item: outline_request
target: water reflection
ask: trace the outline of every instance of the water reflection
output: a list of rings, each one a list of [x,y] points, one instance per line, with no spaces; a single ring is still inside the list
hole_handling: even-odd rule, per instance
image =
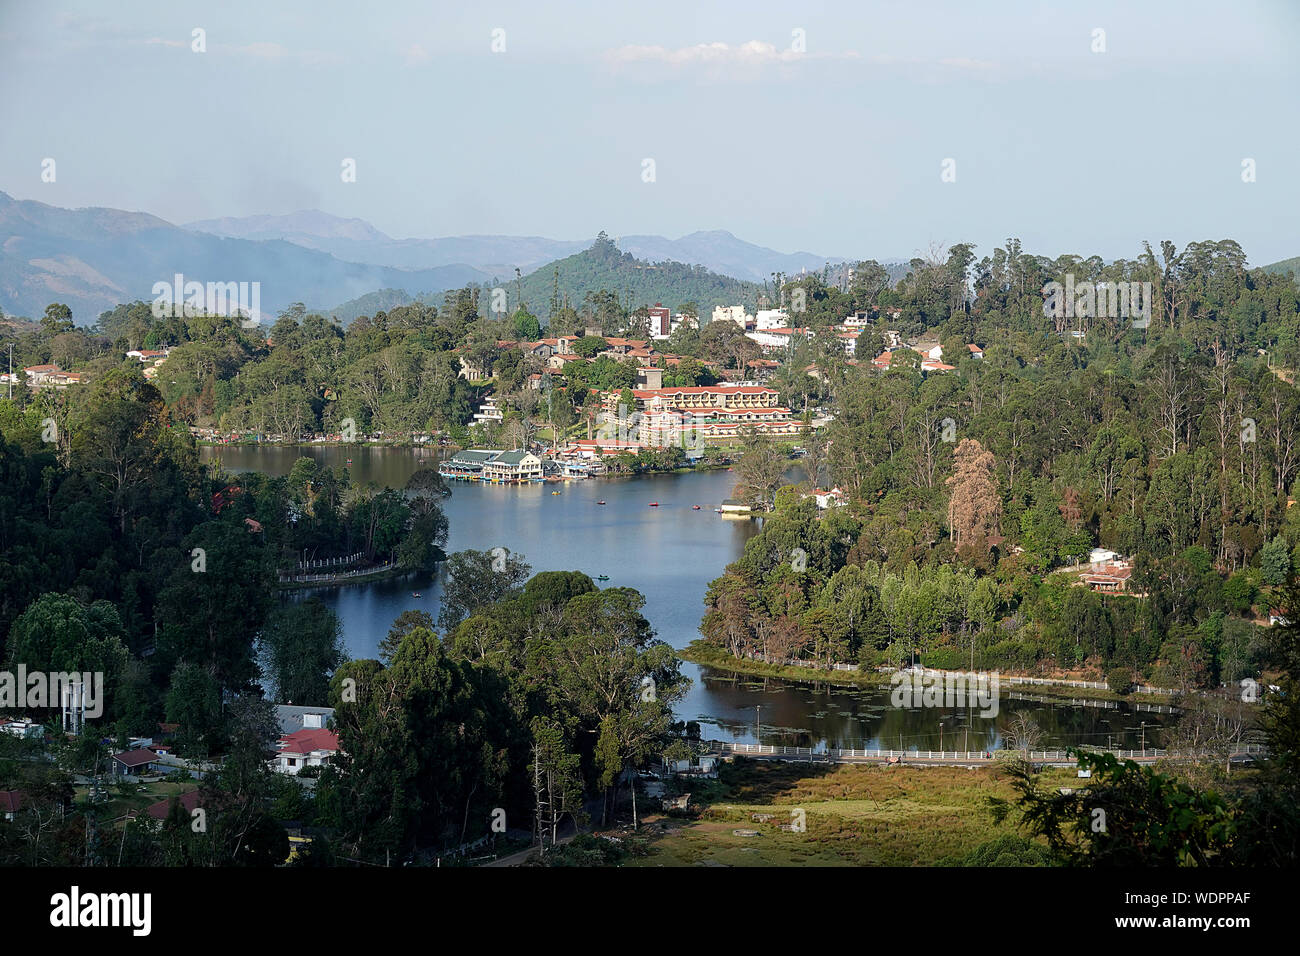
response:
[[[644,612],[662,639],[680,649],[697,637],[708,582],[741,553],[745,541],[758,530],[758,521],[723,519],[711,509],[732,493],[735,475],[719,471],[574,482],[561,485],[495,486],[457,482],[444,505],[451,526],[447,551],[504,547],[524,555],[534,570],[581,570],[593,577],[609,575],[602,586],[632,586],[646,596]],[[694,683],[677,708],[678,719],[699,721],[706,736],[738,742],[825,747],[993,750],[1001,744],[999,729],[1016,711],[1029,710],[1046,731],[1046,745],[1095,744],[1139,748],[1144,730],[1147,747],[1160,747],[1160,715],[1002,698],[998,718],[939,708],[894,709],[889,703],[888,688],[862,691],[729,675],[686,662],[682,670]],[[203,448],[204,461],[219,455],[227,469],[285,475],[302,454],[348,470],[356,481],[401,488],[416,469],[436,464],[438,451],[356,446],[310,446],[299,448],[269,445]],[[340,615],[347,652],[354,658],[372,657],[395,617],[414,607],[438,616],[442,586],[435,576],[417,575],[314,592]]]

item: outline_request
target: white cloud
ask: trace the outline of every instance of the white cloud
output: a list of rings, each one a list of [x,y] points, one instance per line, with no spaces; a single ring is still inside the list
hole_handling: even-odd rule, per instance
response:
[[[809,53],[786,49],[778,49],[774,44],[754,40],[735,46],[720,42],[704,43],[673,50],[660,46],[647,46],[629,45],[606,51],[605,60],[617,64],[658,63],[675,67],[736,65],[742,66],[790,63],[807,59],[854,59],[859,55],[854,51]]]
[[[401,51],[407,65],[414,65],[431,60],[432,55],[425,47],[418,43],[413,43]]]
[[[287,48],[278,43],[263,41],[259,41],[234,48],[234,52],[251,56],[256,58],[276,60],[285,58],[290,55]]]

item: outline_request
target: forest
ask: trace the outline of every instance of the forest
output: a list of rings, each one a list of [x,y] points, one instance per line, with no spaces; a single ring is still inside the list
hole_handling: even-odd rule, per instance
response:
[[[1133,264],[1026,256],[1015,242],[976,264],[968,247],[923,261],[894,289],[880,270],[863,268],[847,290],[828,288],[816,277],[782,284],[784,299],[806,301],[812,329],[853,309],[875,310],[905,334],[941,341],[956,370],[923,376],[915,361],[895,363],[884,373],[836,354],[813,337],[798,344],[777,376],[786,403],[816,402],[833,409],[834,420],[807,444],[810,483],[846,491],[850,507],[818,520],[810,503],[776,494],[784,481],[759,452],[740,466],[742,490],[777,509],[737,563],[711,587],[704,632],[710,642],[746,656],[846,661],[1105,673],[1115,669],[1171,687],[1206,686],[1259,674],[1261,640],[1256,623],[1267,623],[1276,590],[1300,564],[1300,395],[1294,385],[1300,304],[1292,277],[1246,269],[1237,244],[1228,241],[1146,254]],[[1041,287],[1068,268],[1094,280],[1143,279],[1156,290],[1150,325],[1142,328],[1104,318],[1082,320],[1081,337],[1062,333],[1043,312]],[[1094,546],[1112,550],[1130,561],[1134,572],[1125,594],[1097,594],[1072,582]],[[879,329],[869,328],[858,342],[859,357],[875,354]],[[796,547],[809,553],[806,571],[794,572],[789,558]],[[816,362],[819,380],[797,371]],[[966,343],[979,344],[983,358],[969,356]]]
[[[24,408],[0,398],[0,589],[0,634],[5,635],[5,666],[24,664],[31,670],[103,670],[108,691],[105,723],[118,738],[152,733],[161,721],[184,723],[184,748],[195,753],[219,752],[226,742],[221,703],[224,695],[246,691],[257,675],[259,657],[280,662],[267,675],[271,690],[313,685],[322,691],[339,657],[337,623],[307,602],[277,607],[277,572],[291,571],[300,561],[359,555],[362,562],[425,570],[440,560],[447,532],[441,481],[433,472],[418,472],[404,490],[357,486],[347,475],[302,458],[286,478],[226,474],[218,467],[201,465],[189,430],[170,422],[163,397],[135,368],[114,368],[86,389],[44,394]],[[310,655],[285,651],[306,634],[314,650]]]

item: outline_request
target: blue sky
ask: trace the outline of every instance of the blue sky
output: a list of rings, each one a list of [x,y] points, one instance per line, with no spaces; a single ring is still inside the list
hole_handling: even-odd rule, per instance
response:
[[[781,251],[895,259],[959,241],[975,241],[978,256],[1016,235],[1030,252],[1135,257],[1143,241],[1237,238],[1255,264],[1300,254],[1300,134],[1295,105],[1300,83],[1300,3],[707,3],[221,3],[17,3],[0,1],[0,190],[65,207],[95,205],[148,211],[174,222],[312,208],[365,219],[394,237],[497,233],[562,238],[722,229]],[[356,159],[357,182],[341,182],[342,159]],[[57,182],[40,181],[45,157],[57,161]],[[194,28],[206,33],[206,53],[191,50]],[[942,162],[955,159],[956,181],[942,182]],[[1245,158],[1256,163],[1256,182],[1241,182]],[[642,181],[646,158],[655,160],[655,182]],[[494,29],[504,30],[504,52],[492,52]],[[1093,52],[1095,29],[1105,30],[1105,52]]]

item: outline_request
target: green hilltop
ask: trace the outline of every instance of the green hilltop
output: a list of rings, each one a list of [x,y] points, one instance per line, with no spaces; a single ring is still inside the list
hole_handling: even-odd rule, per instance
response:
[[[519,279],[502,279],[490,284],[507,290],[509,311],[514,311],[521,299],[532,313],[542,318],[548,317],[558,288],[558,303],[580,309],[587,294],[605,291],[613,294],[629,309],[660,303],[675,310],[685,303],[694,302],[705,315],[716,305],[743,304],[755,308],[763,286],[715,273],[704,267],[671,261],[647,262],[623,252],[602,232],[589,249],[547,264]]]

